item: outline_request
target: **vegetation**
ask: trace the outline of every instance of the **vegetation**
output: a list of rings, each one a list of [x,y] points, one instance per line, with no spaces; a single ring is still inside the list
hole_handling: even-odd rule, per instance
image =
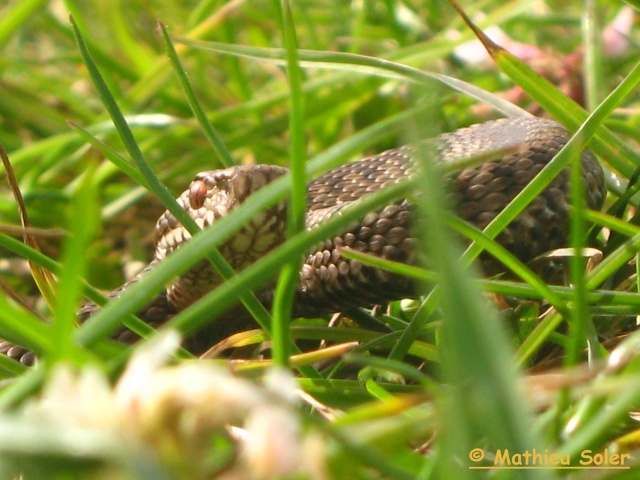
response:
[[[640,80],[632,20],[637,1],[492,0],[447,2],[441,0],[285,1],[120,2],[20,0],[0,7],[0,143],[7,152],[29,215],[28,241],[23,243],[18,204],[7,182],[0,189],[0,336],[35,351],[42,360],[30,369],[0,355],[0,468],[3,478],[451,478],[633,478],[639,461],[637,416],[640,394],[636,317],[640,312],[636,258],[639,242],[635,205],[638,154],[635,86]],[[506,114],[522,115],[523,109],[554,118],[577,134],[551,168],[572,168],[574,192],[580,192],[577,153],[586,144],[613,173],[606,213],[588,211],[580,200],[573,202],[572,247],[596,246],[583,255],[566,254],[566,286],[549,284],[500,250],[497,254],[520,279],[481,279],[470,262],[484,248],[497,250],[491,240],[551,179],[543,176],[480,236],[447,215],[437,170],[419,179],[426,192],[414,196],[430,226],[422,249],[434,270],[385,265],[422,281],[424,297],[350,315],[341,328],[328,328],[326,319],[289,319],[287,305],[301,255],[319,240],[349,223],[350,216],[336,217],[312,232],[300,232],[293,214],[289,241],[174,318],[159,336],[131,316],[176,275],[205,257],[221,264],[212,248],[260,210],[289,194],[293,212],[304,210],[304,168],[311,176],[348,160]],[[77,327],[75,312],[85,297],[102,304],[101,291],[117,288],[125,275],[149,261],[154,221],[197,172],[235,163],[269,163],[290,166],[293,174],[265,189],[214,228],[205,231],[85,324]],[[175,329],[189,335],[240,298],[251,304],[250,290],[274,279],[280,271],[273,322],[264,312],[257,320],[264,328],[231,338],[224,346],[253,345],[251,361],[199,360],[178,349]],[[122,324],[150,339],[126,347],[108,338]],[[360,210],[383,204],[400,186],[374,194]],[[273,362],[254,359],[263,340],[270,339]],[[484,48],[466,43],[486,30],[504,50],[484,38]],[[315,346],[302,355],[294,350],[292,338]],[[476,241],[462,259],[461,232]]]

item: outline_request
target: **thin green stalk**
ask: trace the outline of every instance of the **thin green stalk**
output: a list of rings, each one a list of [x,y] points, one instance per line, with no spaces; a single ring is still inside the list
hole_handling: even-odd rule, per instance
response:
[[[603,10],[598,4],[598,0],[585,0],[584,4],[585,8],[582,17],[582,32],[584,48],[584,70],[583,77],[587,111],[595,109],[603,97],[603,66],[605,65],[604,58],[602,40],[603,42]]]
[[[223,140],[212,125],[200,104],[192,87],[188,77],[182,65],[169,35],[168,34],[166,25],[160,21],[157,22],[164,41],[167,55],[179,80],[186,97],[193,112],[217,155],[220,164],[225,167],[230,167],[235,164],[228,150],[225,146]]]
[[[291,190],[287,222],[287,236],[291,237],[304,229],[306,213],[306,184],[305,163],[304,110],[302,90],[302,76],[298,61],[296,32],[291,13],[291,8],[288,0],[274,0],[274,4],[279,12],[280,16],[287,61],[287,75],[290,91],[290,158]],[[294,297],[299,278],[300,260],[295,257],[284,265],[276,286],[273,307],[273,357],[276,364],[287,367],[288,363],[290,341],[288,332],[290,323]]]
[[[301,66],[339,70],[345,70],[349,73],[344,77],[350,79],[354,73],[370,75],[374,74],[379,78],[400,79],[427,86],[432,86],[434,81],[442,83],[449,87],[488,104],[508,116],[525,116],[530,115],[527,111],[489,92],[467,82],[438,73],[422,70],[388,60],[357,54],[352,54],[340,52],[330,52],[300,49],[298,53]],[[285,53],[282,49],[250,47],[239,45],[230,45],[214,42],[209,42],[180,38],[181,43],[204,50],[247,58],[258,61],[273,63],[277,65],[285,64]],[[310,80],[305,87],[309,88],[315,85],[315,80]],[[340,80],[341,76],[331,79],[331,83],[336,83]],[[320,79],[320,85],[327,83],[327,79]]]
[[[571,327],[570,341],[565,363],[568,366],[573,365],[580,361],[582,351],[585,345],[587,346],[590,360],[597,360],[599,356],[599,344],[596,330],[592,322],[586,299],[587,288],[586,273],[586,257],[578,253],[570,257],[570,275],[574,289],[575,295],[570,315],[567,319]],[[582,252],[587,238],[587,225],[584,215],[586,208],[585,188],[582,169],[582,158],[579,150],[574,150],[571,166],[571,182],[570,187],[572,206],[572,211],[570,229],[570,244],[575,252]]]
[[[91,174],[94,168],[91,164],[72,202],[69,218],[69,234],[65,241],[61,274],[58,284],[51,335],[52,341],[55,347],[47,352],[49,358],[54,361],[66,360],[70,359],[73,346],[73,332],[76,321],[76,311],[82,297],[82,280],[86,267],[85,257],[84,253],[96,232],[99,218],[98,212],[97,193],[92,183]]]
[[[417,154],[420,167],[420,184],[427,194],[418,197],[417,203],[429,227],[428,232],[423,230],[425,253],[433,264],[438,277],[439,306],[442,313],[441,341],[439,347],[444,380],[450,387],[440,395],[440,401],[444,416],[445,433],[439,443],[449,458],[465,458],[478,444],[481,424],[490,448],[508,448],[518,451],[526,451],[541,445],[541,441],[530,428],[533,418],[527,403],[515,387],[518,376],[510,361],[509,341],[500,325],[495,311],[473,286],[474,268],[464,268],[459,261],[460,247],[446,227],[443,212],[450,207],[445,201],[442,172],[432,160],[435,153],[422,148]],[[468,467],[449,462],[440,466],[446,477],[464,478],[469,472]],[[523,478],[545,478],[541,472],[523,471]],[[429,123],[421,118],[420,125]]]
[[[562,304],[575,299],[574,287],[567,286],[543,285],[532,284],[515,281],[479,279],[476,284],[483,292],[494,293],[510,296],[543,300],[548,301],[549,295],[556,302]],[[343,250],[342,255],[346,258],[359,261],[365,264],[394,273],[432,284],[436,283],[436,276],[434,272],[421,268],[398,263],[353,250]],[[609,307],[616,313],[621,309],[630,312],[637,312],[640,307],[640,294],[633,292],[628,292],[588,289],[585,295],[587,302],[595,307],[597,306],[605,313]]]

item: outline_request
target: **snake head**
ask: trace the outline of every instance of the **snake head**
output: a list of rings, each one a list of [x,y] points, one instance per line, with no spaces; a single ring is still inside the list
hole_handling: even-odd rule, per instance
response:
[[[215,224],[216,220],[226,215],[240,205],[251,195],[287,172],[285,168],[269,165],[241,165],[220,170],[206,171],[197,174],[187,190],[178,197],[177,202],[185,210],[201,229],[207,228]],[[284,240],[286,225],[286,202],[280,202],[274,206],[256,215],[233,236],[218,247],[221,253],[234,270],[239,271],[255,261]],[[172,303],[180,308],[189,304],[223,281],[207,261],[203,261],[169,287],[167,293]],[[178,222],[174,215],[167,211],[159,219],[156,226],[156,249],[155,260],[160,261],[191,238],[191,233]]]

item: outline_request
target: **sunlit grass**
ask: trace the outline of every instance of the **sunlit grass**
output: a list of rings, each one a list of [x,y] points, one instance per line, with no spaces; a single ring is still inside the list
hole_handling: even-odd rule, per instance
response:
[[[538,44],[561,58],[571,57],[587,37],[588,106],[584,109],[530,71],[528,62],[495,48],[495,67],[470,66],[451,54],[473,34],[448,3],[437,0],[406,2],[296,2],[289,17],[286,3],[201,1],[195,6],[166,1],[154,6],[137,2],[16,2],[0,12],[0,141],[9,153],[34,226],[67,230],[61,241],[41,240],[46,257],[0,232],[3,282],[54,324],[44,324],[31,312],[0,293],[0,335],[35,349],[44,359],[36,368],[25,370],[0,357],[3,379],[0,408],[18,408],[16,418],[0,412],[0,472],[9,476],[25,470],[30,478],[46,478],[38,468],[54,456],[62,479],[104,464],[139,478],[209,478],[242,467],[231,459],[245,447],[225,431],[180,430],[181,438],[161,421],[149,424],[167,444],[141,441],[129,452],[116,447],[111,437],[95,425],[54,426],[36,424],[23,411],[24,402],[45,385],[54,395],[75,395],[88,380],[66,383],[50,373],[59,361],[98,366],[101,388],[88,402],[112,397],[105,376],[117,383],[124,363],[137,347],[116,346],[108,337],[172,278],[204,258],[215,258],[215,248],[261,210],[290,194],[291,186],[347,160],[497,116],[475,107],[480,102],[503,114],[524,115],[523,110],[495,93],[517,84],[550,115],[578,135],[548,170],[557,172],[573,161],[571,146],[587,143],[607,166],[632,179],[639,152],[629,137],[636,131],[634,90],[640,77],[631,45],[605,68],[598,34],[622,6],[615,1],[582,10],[582,2],[548,2],[550,9],[536,10],[541,2],[488,0],[461,4],[482,29],[495,24],[524,44]],[[606,258],[589,272],[575,259],[568,286],[549,285],[490,241],[550,180],[542,174],[482,235],[452,219],[441,202],[439,171],[427,177],[379,191],[364,203],[310,232],[290,231],[290,240],[239,274],[175,317],[169,324],[190,335],[242,298],[256,309],[263,330],[238,335],[234,341],[255,345],[269,339],[278,364],[284,364],[293,340],[336,343],[336,349],[313,351],[291,358],[301,389],[316,400],[285,410],[301,430],[289,438],[316,443],[313,471],[294,471],[295,478],[472,478],[484,474],[469,470],[471,448],[485,448],[487,466],[497,449],[548,451],[569,454],[576,464],[583,450],[628,452],[637,465],[637,428],[629,414],[640,403],[636,334],[629,335],[640,309],[634,260],[639,244],[637,227],[621,222],[635,212],[626,205],[637,187],[633,185],[607,214],[575,208],[574,247],[585,241],[584,227],[592,224]],[[354,312],[341,328],[327,328],[325,318],[286,321],[287,298],[283,293],[274,336],[270,339],[271,320],[251,298],[251,290],[265,285],[312,246],[370,210],[411,188],[428,188],[418,202],[433,228],[425,233],[425,255],[436,256],[431,269],[393,266],[424,284],[424,300],[392,304],[386,312]],[[120,285],[126,262],[148,262],[152,222],[198,171],[245,162],[289,164],[295,159],[300,169],[262,190],[212,229],[197,236],[154,271],[78,329],[69,328],[81,289],[95,302],[101,298],[78,276],[84,269],[88,283],[106,291]],[[477,242],[462,258],[472,259],[483,247],[497,254],[523,279],[481,279],[461,258],[465,233]],[[17,266],[25,258],[55,272],[61,283],[51,312],[27,277]],[[19,225],[16,204],[8,189],[0,190],[1,224]],[[261,378],[271,365],[268,361],[235,364],[237,375]],[[172,349],[167,346],[134,365],[162,365]],[[180,448],[196,438],[206,453],[193,460]],[[258,382],[253,393],[282,408],[281,400]],[[538,478],[562,477],[562,471],[527,470],[516,474]],[[88,456],[79,462],[73,451],[86,441]],[[552,374],[532,376],[525,369],[545,372],[567,363]],[[8,431],[19,426],[23,434],[11,443]],[[69,443],[56,444],[56,434],[69,434]],[[594,472],[575,471],[571,478],[585,478]],[[602,15],[600,23],[587,22],[587,15]],[[497,305],[490,304],[484,292],[493,292]],[[27,445],[40,434],[36,452]],[[506,470],[496,476],[514,479]]]

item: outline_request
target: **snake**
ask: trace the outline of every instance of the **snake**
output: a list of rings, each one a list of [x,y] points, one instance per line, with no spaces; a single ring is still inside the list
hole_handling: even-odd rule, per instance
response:
[[[416,205],[408,198],[399,198],[364,216],[342,232],[314,247],[304,257],[294,298],[293,313],[296,317],[319,316],[416,296],[417,291],[411,279],[346,258],[340,252],[345,247],[395,262],[414,264],[417,258]],[[434,141],[437,161],[444,164],[494,152],[509,152],[480,164],[464,168],[451,176],[450,189],[457,215],[479,229],[484,229],[560,151],[571,137],[567,130],[554,121],[536,117],[514,117],[489,121],[439,135]],[[342,165],[311,180],[307,187],[306,229],[311,229],[360,199],[417,172],[416,145],[407,145]],[[570,208],[570,172],[568,166],[497,236],[496,241],[524,263],[548,251],[568,246]],[[198,173],[187,189],[177,198],[177,202],[201,228],[215,228],[216,220],[230,213],[248,197],[287,172],[284,167],[258,164],[237,166]],[[218,249],[235,271],[242,270],[285,241],[287,203],[282,201],[256,216]],[[208,261],[203,261],[167,286],[166,290],[136,315],[151,325],[160,325],[196,301],[223,281]],[[192,234],[167,210],[157,221],[155,232],[156,251],[153,259],[141,274],[107,296],[116,297],[188,241]],[[590,209],[601,210],[607,192],[602,167],[590,151],[584,150],[580,158],[586,204]],[[250,327],[237,313],[192,339],[191,349],[195,351],[211,344],[222,336]],[[3,341],[0,351],[25,364],[33,363],[33,354]],[[486,275],[491,275],[506,270],[498,261],[484,253],[479,262]],[[77,313],[81,320],[90,317],[99,307],[89,302]],[[272,288],[267,288],[257,297],[269,308],[272,297]],[[119,337],[126,342],[129,331]]]

